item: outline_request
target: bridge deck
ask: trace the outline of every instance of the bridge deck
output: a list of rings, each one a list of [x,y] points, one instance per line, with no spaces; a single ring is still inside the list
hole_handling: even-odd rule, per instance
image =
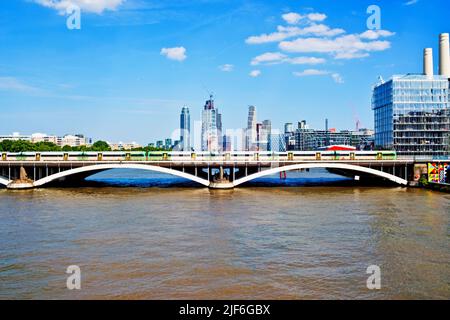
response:
[[[70,165],[80,166],[104,164],[144,164],[167,167],[170,166],[174,167],[191,166],[202,166],[206,167],[211,166],[262,166],[285,165],[309,163],[337,163],[359,165],[375,165],[379,166],[382,165],[389,166],[410,164],[414,164],[415,160],[285,160],[263,161],[248,160],[248,161],[231,160],[213,161],[196,160],[188,161],[113,161],[109,160],[103,161],[32,161],[9,160],[5,161],[0,161],[0,166],[20,165],[23,166],[43,166],[72,166]]]

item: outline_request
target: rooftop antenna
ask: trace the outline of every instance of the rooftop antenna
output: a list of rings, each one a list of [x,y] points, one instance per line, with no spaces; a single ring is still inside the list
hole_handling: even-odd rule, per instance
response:
[[[361,124],[360,120],[357,118],[356,117],[355,131],[356,131],[358,132],[360,128]]]
[[[213,92],[209,90],[208,89],[203,83],[202,85],[203,89],[206,91],[210,98],[210,100],[212,100],[214,96],[214,92]]]
[[[359,131],[360,128],[362,124],[359,117],[358,113],[353,103],[351,103],[351,106],[355,123],[355,131]]]

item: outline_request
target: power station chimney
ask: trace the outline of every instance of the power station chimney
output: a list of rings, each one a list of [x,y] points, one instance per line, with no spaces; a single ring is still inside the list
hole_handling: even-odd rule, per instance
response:
[[[429,76],[433,76],[434,72],[433,71],[433,53],[432,48],[426,48],[424,49],[423,66],[423,71],[424,75]]]
[[[439,75],[442,75],[448,78],[450,78],[450,51],[449,38],[449,34],[447,33],[442,33],[444,34],[440,34],[439,41],[439,51],[440,55],[439,68]]]

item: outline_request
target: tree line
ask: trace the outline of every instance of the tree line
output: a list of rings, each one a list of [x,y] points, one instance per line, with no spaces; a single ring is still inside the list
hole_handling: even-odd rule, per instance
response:
[[[71,152],[86,152],[93,151],[100,152],[111,151],[111,148],[107,142],[101,140],[97,141],[90,146],[76,146],[72,147],[68,145],[61,147],[51,142],[41,142],[33,143],[29,141],[25,140],[4,140],[0,142],[0,152],[47,152],[51,151],[58,152],[56,151]],[[126,150],[127,151],[143,151],[147,152],[152,151],[171,151],[169,150],[152,147],[148,147],[134,148],[136,149]]]

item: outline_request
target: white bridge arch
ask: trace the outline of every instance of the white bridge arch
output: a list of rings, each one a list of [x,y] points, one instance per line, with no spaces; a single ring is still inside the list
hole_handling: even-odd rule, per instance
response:
[[[102,164],[90,165],[68,170],[62,171],[58,173],[50,175],[44,178],[38,180],[34,182],[34,186],[37,187],[45,185],[59,179],[73,175],[84,173],[92,171],[103,171],[113,169],[135,169],[151,171],[163,173],[185,178],[192,181],[196,182],[205,186],[209,186],[209,181],[205,179],[197,177],[193,175],[179,171],[163,167],[151,165],[137,164],[128,164]]]
[[[2,185],[7,186],[11,181],[2,177],[0,177],[0,185]]]
[[[33,187],[40,187],[62,178],[83,173],[103,171],[113,169],[137,169],[158,172],[172,175],[187,179],[198,183],[206,187],[221,188],[221,186],[210,183],[207,179],[201,178],[191,174],[169,168],[152,165],[140,164],[116,163],[118,164],[95,164],[67,170],[59,172],[38,180],[33,183]],[[303,169],[324,168],[345,170],[364,173],[383,178],[401,185],[408,185],[408,181],[404,179],[382,171],[361,166],[341,163],[330,163],[312,162],[278,167],[265,170],[240,178],[228,184],[225,188],[235,187],[252,180],[281,172]],[[4,177],[0,177],[0,185],[7,186],[12,182]]]
[[[404,179],[388,173],[382,171],[360,166],[347,164],[333,163],[320,163],[317,162],[313,163],[307,163],[291,165],[283,166],[270,169],[258,172],[236,180],[233,183],[234,187],[244,183],[252,180],[270,175],[276,174],[281,172],[288,171],[303,169],[323,168],[330,169],[339,169],[352,171],[370,174],[376,176],[383,178],[401,185],[407,185],[408,181]]]

